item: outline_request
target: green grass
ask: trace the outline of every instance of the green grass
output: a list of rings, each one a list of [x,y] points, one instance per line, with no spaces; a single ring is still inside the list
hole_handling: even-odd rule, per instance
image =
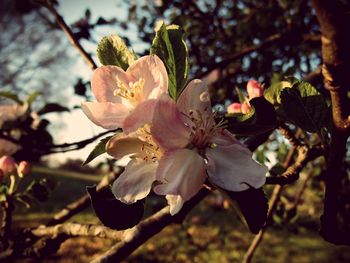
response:
[[[248,230],[233,210],[228,210],[214,206],[215,198],[212,194],[190,213],[182,225],[171,225],[155,236],[134,252],[125,262],[135,263],[144,262],[213,262],[217,263],[240,262],[254,235],[250,234]],[[307,225],[318,220],[321,204],[319,197],[312,191],[307,191],[304,198],[304,202],[300,207],[300,215],[297,221],[287,227],[278,226],[270,227],[267,232],[253,259],[254,263],[282,263],[286,262],[297,263],[307,263],[350,262],[350,251],[349,247],[334,246],[322,240],[313,226],[310,230],[298,224],[303,222]],[[57,180],[58,184],[49,201],[45,203],[37,203],[29,210],[20,209],[16,212],[15,219],[19,226],[35,226],[46,221],[56,212],[86,192],[85,187],[94,183],[97,179],[77,173],[64,172],[60,175],[62,171],[49,171],[45,169],[36,169],[33,176],[40,177],[45,175]],[[97,255],[108,249],[114,242],[95,238],[74,238],[64,243],[58,253],[44,262],[87,262]],[[70,221],[85,223],[99,223],[91,209],[87,210],[71,219]],[[148,202],[148,211],[155,210],[159,204],[158,199],[153,199]],[[296,185],[286,189],[288,193],[294,193]]]

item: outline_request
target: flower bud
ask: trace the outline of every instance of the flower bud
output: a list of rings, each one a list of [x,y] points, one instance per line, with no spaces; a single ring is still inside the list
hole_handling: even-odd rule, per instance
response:
[[[26,161],[21,161],[18,166],[17,171],[17,172],[19,176],[19,177],[23,177],[29,174],[31,170],[31,164]]]
[[[241,113],[241,109],[242,105],[241,103],[234,103],[230,104],[227,108],[227,112],[230,113]]]
[[[10,156],[6,155],[0,158],[0,171],[1,169],[4,175],[5,176],[11,174],[13,174],[16,170],[16,163],[14,159]]]
[[[251,105],[250,107],[249,103],[246,102],[242,104],[241,110],[243,114],[246,114],[250,112],[251,108]]]
[[[247,84],[247,91],[249,99],[250,99],[263,96],[263,85],[259,82],[255,80],[251,79],[253,80],[249,80]]]

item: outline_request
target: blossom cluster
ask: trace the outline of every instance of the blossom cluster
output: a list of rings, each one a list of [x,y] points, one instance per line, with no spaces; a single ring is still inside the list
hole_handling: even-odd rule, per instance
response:
[[[168,94],[168,76],[167,71],[161,59],[155,55],[148,55],[140,58],[131,64],[126,71],[119,67],[109,65],[100,67],[94,72],[91,83],[92,91],[96,98],[97,102],[83,102],[82,108],[87,117],[95,124],[107,129],[121,128],[123,132],[116,135],[110,139],[106,145],[106,152],[117,160],[127,155],[131,158],[124,171],[114,182],[112,186],[112,192],[117,199],[126,204],[131,204],[146,197],[152,189],[156,194],[165,196],[170,206],[170,212],[173,216],[180,210],[184,203],[193,197],[205,184],[231,191],[237,192],[246,190],[251,187],[258,188],[264,184],[267,168],[253,160],[251,151],[225,128],[225,121],[216,122],[216,114],[212,109],[208,89],[202,80],[197,79],[190,81],[175,102]]]
[[[251,108],[250,102],[249,102],[251,99],[263,96],[264,87],[262,84],[255,80],[252,79],[248,81],[246,89],[247,89],[247,93],[248,95],[246,99],[243,103],[237,103],[235,102],[231,104],[227,107],[227,112],[230,113],[240,113],[245,114],[249,112],[250,112]]]

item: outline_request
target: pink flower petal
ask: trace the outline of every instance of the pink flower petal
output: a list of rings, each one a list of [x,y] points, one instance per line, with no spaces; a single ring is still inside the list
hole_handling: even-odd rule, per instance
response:
[[[136,106],[136,107],[128,116],[124,121],[123,126],[123,130],[125,134],[129,134],[129,133],[134,131],[146,124],[151,124],[153,117],[154,110],[156,106],[157,101],[153,99],[151,100],[147,100],[143,102]]]
[[[116,159],[120,159],[127,155],[135,154],[139,154],[142,150],[143,146],[148,143],[143,141],[136,137],[132,137],[128,136],[128,137],[121,133],[121,134],[114,136],[107,142],[106,147],[107,153],[112,156]]]
[[[167,93],[168,89],[168,77],[166,69],[163,63],[158,56],[154,55],[149,55],[140,58],[133,63],[126,71],[129,76],[136,80],[143,78],[145,81],[143,92],[144,99],[148,98],[152,91],[157,88],[162,90],[157,96],[159,96],[163,93]],[[158,98],[153,94],[152,98]]]
[[[163,97],[163,98],[158,100],[157,104],[154,111],[152,124],[151,128],[151,132],[153,136],[156,141],[162,148],[167,149],[183,148],[189,143],[190,135],[190,129],[183,123],[181,114],[176,105],[171,99]]]
[[[227,108],[227,112],[230,113],[234,114],[235,113],[241,113],[242,111],[241,112],[242,104],[240,103],[234,103],[230,104]]]
[[[190,111],[194,111],[195,114],[198,109],[199,112],[204,113],[211,114],[212,111],[208,89],[204,82],[198,79],[194,79],[188,84],[180,95],[178,99],[177,104],[182,113],[189,114]]]
[[[242,104],[241,110],[243,114],[246,114],[250,112],[251,111],[251,107],[249,103],[245,102]]]
[[[222,130],[221,132],[216,134],[212,139],[211,142],[220,146],[227,146],[233,144],[240,144],[244,147],[246,146],[240,142],[240,141],[236,139],[234,135],[227,130]]]
[[[114,96],[114,91],[118,88],[117,83],[117,79],[123,83],[128,87],[128,83],[135,80],[133,79],[125,72],[120,68],[116,66],[102,66],[95,70],[93,74],[92,81],[91,80],[92,91],[96,98],[98,102],[109,102],[120,103],[122,99],[118,96]]]
[[[207,170],[210,182],[224,189],[237,192],[246,190],[250,187],[259,188],[264,184],[266,179],[265,175],[268,171],[267,167],[263,166],[252,159],[252,153],[245,147],[238,143],[234,143],[226,146],[222,146],[218,145],[213,148],[208,148],[206,151],[206,155],[208,159],[208,166]]]
[[[159,162],[159,165],[156,173],[156,177],[162,184],[155,186],[154,189],[155,193],[162,195],[180,195],[183,201],[187,201],[197,193],[201,189],[202,185],[206,179],[204,160],[196,151],[187,149],[177,149],[177,150],[166,152]]]
[[[138,159],[132,159],[125,168],[124,172],[115,180],[112,186],[112,192],[117,199],[124,203],[129,204],[133,203],[146,197],[149,193],[151,189],[152,184],[155,180],[155,175],[157,164],[153,162],[146,162],[142,160]]]
[[[247,84],[247,91],[249,99],[250,99],[263,96],[263,85],[259,82],[253,79],[251,80],[249,80]]]
[[[181,209],[184,203],[184,201],[181,197],[180,195],[166,195],[166,198],[170,207],[170,214],[173,215],[177,214]]]
[[[126,117],[129,113],[129,111],[124,105],[115,103],[105,102],[84,102],[81,106],[82,110],[91,121],[97,125],[102,127],[106,129],[113,129],[122,127],[123,122]]]

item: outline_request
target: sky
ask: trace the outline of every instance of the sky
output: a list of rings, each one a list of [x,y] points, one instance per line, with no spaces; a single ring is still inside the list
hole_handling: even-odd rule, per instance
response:
[[[73,23],[80,19],[88,7],[92,15],[92,21],[96,21],[101,16],[108,18],[116,17],[122,20],[126,19],[127,15],[127,11],[121,0],[106,0],[102,1],[90,0],[61,0],[59,3],[58,11],[64,18],[68,25]],[[83,113],[80,109],[76,109],[70,112],[58,114],[51,114],[48,119],[53,123],[63,122],[64,127],[58,129],[54,126],[51,131],[54,132],[55,144],[68,143],[83,140],[91,137],[105,130],[93,124]],[[66,153],[48,155],[51,165],[57,165],[63,162],[67,158],[79,158],[84,160],[99,141],[95,141],[87,146],[83,149]],[[76,72],[72,73],[82,76],[85,80],[90,80],[92,75],[91,69],[85,64],[84,60],[78,57],[77,64],[73,67]],[[106,35],[114,34],[118,34],[118,28],[114,29],[110,27],[99,27],[98,30],[94,30],[94,38],[99,39]],[[66,94],[69,99],[69,105],[79,105],[85,100],[81,97],[75,96],[71,90],[71,94]],[[82,40],[83,47],[93,54],[96,54],[96,45]],[[122,32],[129,37],[131,41],[137,39],[136,31]],[[145,48],[144,45],[133,45],[134,51],[141,51]],[[95,165],[107,156],[103,154],[90,164]],[[95,61],[98,62],[97,58],[94,56]]]

